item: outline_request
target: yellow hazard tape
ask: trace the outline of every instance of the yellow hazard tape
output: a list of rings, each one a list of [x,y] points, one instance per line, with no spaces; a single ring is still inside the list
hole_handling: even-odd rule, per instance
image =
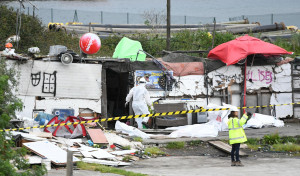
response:
[[[95,122],[96,124],[97,122],[114,121],[128,119],[136,118],[151,117],[167,116],[172,115],[186,114],[191,113],[206,112],[217,111],[228,110],[231,108],[215,108],[213,109],[199,109],[183,111],[167,112],[151,114],[134,115],[115,117],[113,117],[102,119],[93,120],[76,122],[64,123],[49,125],[45,125],[30,127],[19,128],[7,129],[0,130],[0,132],[7,131],[17,131],[34,128],[39,128],[52,127],[63,126],[76,125],[80,124],[91,123]],[[272,105],[255,106],[241,107],[243,108],[238,107],[238,109],[246,109],[264,107],[283,106],[287,105],[291,105],[300,104],[300,102],[297,102],[295,103],[282,104]]]

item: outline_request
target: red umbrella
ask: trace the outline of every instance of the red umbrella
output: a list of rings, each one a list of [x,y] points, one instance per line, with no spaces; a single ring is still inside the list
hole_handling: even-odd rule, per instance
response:
[[[234,40],[224,43],[216,47],[209,52],[208,57],[208,58],[220,60],[228,65],[231,65],[236,63],[242,59],[246,58],[248,55],[257,54],[262,54],[266,56],[271,55],[273,56],[276,55],[292,54],[292,52],[289,52],[282,48],[273,44],[266,42],[263,41],[257,38],[246,35],[245,36],[239,37]]]
[[[292,54],[292,52],[289,52],[284,49],[273,44],[268,43],[261,40],[257,38],[246,35],[245,36],[239,37],[234,40],[224,43],[216,47],[209,52],[208,57],[208,58],[220,60],[228,65],[231,65],[236,63],[245,58],[249,55],[256,54],[262,54],[266,56],[277,55]],[[246,104],[246,76],[244,76],[244,107]],[[245,73],[247,69],[247,62],[245,62]],[[244,111],[245,113],[245,108]]]

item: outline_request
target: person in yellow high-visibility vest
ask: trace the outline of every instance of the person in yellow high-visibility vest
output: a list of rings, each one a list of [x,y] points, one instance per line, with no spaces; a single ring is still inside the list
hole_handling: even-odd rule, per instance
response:
[[[238,111],[240,111],[236,108],[233,108],[229,116],[228,122],[229,138],[229,142],[232,146],[231,157],[231,166],[243,166],[239,158],[239,154],[240,144],[247,141],[247,138],[243,128],[243,125],[248,121],[248,117],[251,117],[252,114],[248,112],[249,113],[244,113],[242,117],[239,120],[238,115]],[[235,155],[235,159],[234,157]]]

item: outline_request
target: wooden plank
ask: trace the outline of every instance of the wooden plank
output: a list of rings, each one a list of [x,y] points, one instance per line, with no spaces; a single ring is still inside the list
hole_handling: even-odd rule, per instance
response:
[[[232,147],[230,145],[225,143],[221,141],[209,141],[209,145],[210,144],[217,148],[218,149],[219,149],[225,152],[230,154],[231,152]],[[240,150],[239,152],[240,156],[248,156],[246,153]]]
[[[93,143],[98,144],[108,144],[107,138],[105,136],[102,130],[100,129],[88,129],[87,131],[90,137],[93,142]]]

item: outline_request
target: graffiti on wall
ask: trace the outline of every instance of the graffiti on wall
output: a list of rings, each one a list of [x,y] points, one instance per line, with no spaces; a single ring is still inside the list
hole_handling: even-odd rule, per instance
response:
[[[273,80],[273,72],[272,72],[268,70],[264,70],[259,69],[255,70],[252,71],[252,70],[247,71],[247,80],[254,83],[255,82],[262,82],[266,84],[271,84]]]
[[[54,71],[53,74],[47,73],[43,73],[43,82],[42,91],[43,93],[47,93],[54,94],[55,97],[56,93],[56,71]]]
[[[43,72],[43,78],[42,89],[42,93],[49,93],[54,95],[55,97],[56,93],[56,71],[52,72],[54,73],[47,73]],[[37,72],[39,73],[31,73],[31,81],[33,87],[38,86],[41,81],[41,72]]]
[[[41,77],[41,72],[37,72],[39,73],[32,73],[31,76],[31,82],[33,86],[35,86],[39,85]]]

